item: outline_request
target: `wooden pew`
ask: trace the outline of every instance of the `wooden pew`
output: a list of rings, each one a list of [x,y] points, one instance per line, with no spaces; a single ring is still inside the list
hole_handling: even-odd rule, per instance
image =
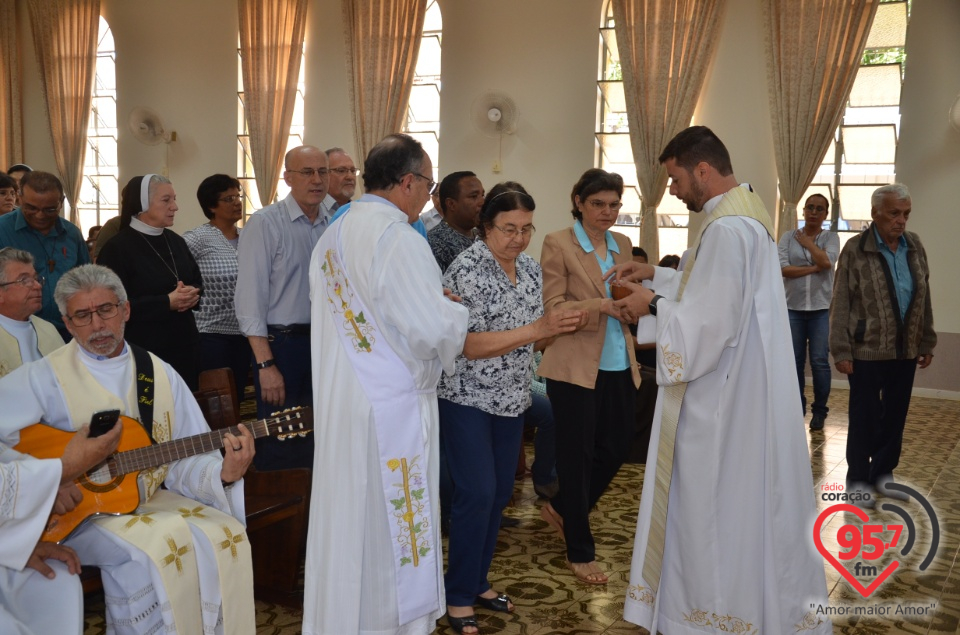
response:
[[[258,473],[252,465],[244,477],[244,486],[247,533],[251,543],[253,561],[255,596],[262,600],[298,608],[302,606],[303,590],[300,575],[300,567],[304,560],[312,472],[303,468]],[[231,369],[226,368],[201,372],[199,382],[200,386],[194,395],[211,429],[218,429],[235,425],[240,422],[239,403]],[[99,568],[84,566],[81,575],[84,595],[102,590]]]

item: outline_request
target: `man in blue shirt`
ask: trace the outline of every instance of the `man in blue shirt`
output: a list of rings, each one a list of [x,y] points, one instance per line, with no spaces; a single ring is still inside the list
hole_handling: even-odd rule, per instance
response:
[[[61,216],[65,197],[62,183],[54,174],[38,171],[24,173],[20,184],[21,208],[0,217],[0,247],[14,247],[32,253],[37,273],[47,279],[43,288],[43,303],[38,315],[54,325],[66,341],[70,339],[53,298],[53,291],[62,275],[76,266],[90,263],[89,251],[79,229]]]
[[[849,422],[846,453],[848,490],[871,493],[862,506],[872,507],[875,490],[889,497],[905,499],[904,493],[884,487],[893,480],[893,471],[898,466],[905,424],[916,370],[930,365],[937,339],[934,329],[929,284],[929,268],[925,251],[917,235],[905,230],[912,208],[910,193],[903,184],[896,183],[876,189],[871,198],[873,224],[862,234],[847,242],[839,258],[830,313],[830,346],[837,370],[849,377]]]

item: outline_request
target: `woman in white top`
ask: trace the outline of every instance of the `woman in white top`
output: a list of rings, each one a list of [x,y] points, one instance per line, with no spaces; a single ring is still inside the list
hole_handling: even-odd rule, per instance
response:
[[[779,257],[783,276],[803,411],[806,416],[805,378],[806,350],[809,345],[814,394],[810,430],[822,430],[828,410],[827,403],[830,391],[831,371],[828,357],[829,347],[829,309],[832,296],[834,266],[839,256],[839,237],[835,232],[822,230],[828,214],[829,202],[822,194],[813,194],[808,198],[804,207],[804,227],[782,235],[779,244]]]

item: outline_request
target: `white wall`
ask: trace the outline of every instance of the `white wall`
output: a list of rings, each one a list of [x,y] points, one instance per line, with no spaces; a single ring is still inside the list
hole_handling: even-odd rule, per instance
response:
[[[499,181],[512,180],[520,182],[536,200],[535,223],[538,229],[529,251],[537,258],[544,235],[571,224],[569,192],[581,173],[594,165],[598,51],[601,2],[597,0],[488,0],[483,2],[441,1],[444,26],[442,56],[443,84],[441,104],[440,174],[461,170],[474,170],[488,190]],[[476,98],[488,90],[504,92],[515,100],[521,114],[516,134],[503,138],[503,171],[499,175],[491,172],[499,141],[479,133],[469,119]]]
[[[530,250],[537,257],[545,234],[570,224],[568,192],[581,173],[594,164],[598,53],[601,0],[440,0],[443,17],[443,88],[441,108],[440,174],[472,168],[488,188],[507,178],[521,182],[536,198],[538,231]],[[103,0],[103,12],[113,29],[118,55],[121,185],[133,175],[162,169],[164,147],[139,144],[125,128],[130,109],[144,105],[156,110],[180,138],[170,149],[169,173],[178,191],[181,208],[175,229],[182,232],[204,221],[195,201],[196,186],[209,173],[236,173],[237,3],[233,0]],[[946,113],[960,89],[960,4],[953,0],[915,1],[908,36],[908,65],[903,94],[903,115],[897,170],[914,194],[914,214],[909,227],[923,237],[932,263],[935,322],[942,338],[933,367],[918,375],[917,384],[932,389],[960,391],[960,299],[955,271],[960,270],[960,251],[955,246],[960,227],[954,183],[960,167],[960,134],[948,127]],[[695,115],[695,123],[711,126],[728,145],[737,177],[751,182],[774,214],[777,192],[759,0],[728,0],[716,52]],[[344,54],[343,22],[339,0],[311,0],[307,23],[305,141],[323,148],[339,145],[353,152],[352,121]],[[26,0],[17,0],[25,82],[24,127],[26,162],[37,168],[54,170],[52,150],[30,37]],[[486,90],[501,90],[515,99],[521,112],[517,134],[504,140],[502,173],[492,173],[498,142],[477,132],[468,118],[475,99]]]

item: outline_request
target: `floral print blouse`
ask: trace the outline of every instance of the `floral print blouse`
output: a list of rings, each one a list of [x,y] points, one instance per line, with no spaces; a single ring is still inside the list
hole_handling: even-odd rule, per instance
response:
[[[470,313],[468,327],[469,332],[505,331],[531,323],[543,316],[542,293],[542,273],[539,263],[522,252],[516,260],[517,285],[512,283],[485,243],[478,240],[454,260],[444,275],[444,285],[460,296]],[[469,360],[462,355],[457,358],[455,375],[443,375],[438,388],[438,396],[461,405],[473,407],[497,416],[520,416],[531,404],[530,387],[533,344],[527,344],[501,356],[487,359]]]

